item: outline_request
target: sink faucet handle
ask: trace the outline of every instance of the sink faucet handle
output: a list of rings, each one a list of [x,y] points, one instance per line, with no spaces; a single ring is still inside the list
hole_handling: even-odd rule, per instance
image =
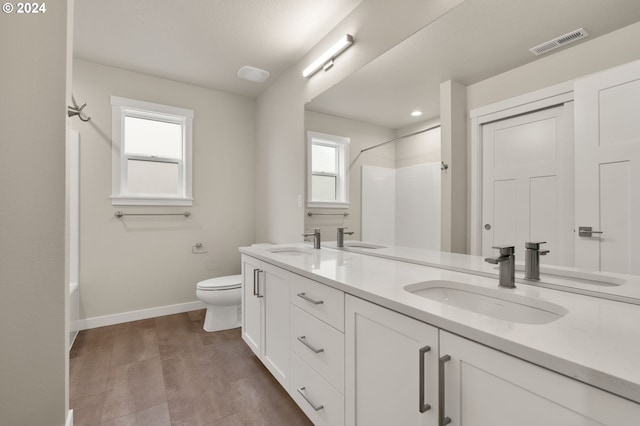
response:
[[[539,242],[525,242],[525,248],[528,249],[539,250],[541,244],[546,244],[546,242],[545,241],[541,241]]]
[[[499,251],[501,256],[513,256],[515,253],[515,246],[494,246],[491,248],[498,249]]]

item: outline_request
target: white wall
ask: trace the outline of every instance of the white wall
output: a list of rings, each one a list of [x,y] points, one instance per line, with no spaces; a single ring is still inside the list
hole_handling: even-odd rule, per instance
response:
[[[470,110],[493,103],[580,77],[640,58],[640,50],[637,43],[640,38],[640,23],[636,23],[612,33],[590,40],[558,52],[542,57],[536,61],[482,81],[467,87],[467,108]]]
[[[64,424],[67,412],[68,392],[66,386],[68,371],[67,366],[66,301],[69,293],[65,275],[65,150],[67,86],[67,16],[72,12],[72,5],[62,1],[47,5],[47,13],[35,16],[0,14],[0,125],[0,264],[0,424],[14,426],[47,425],[60,426]]]
[[[81,317],[88,318],[194,301],[196,281],[240,272],[240,256],[237,248],[254,242],[254,223],[255,103],[252,99],[84,61],[76,60],[74,64],[73,92],[79,103],[87,102],[86,113],[93,118],[87,124],[75,119],[72,126],[81,132],[81,228],[80,255]],[[193,207],[131,207],[111,205],[111,95],[175,106],[194,110],[193,141]],[[131,217],[118,219],[113,216],[115,210],[130,212],[192,211],[192,217]],[[201,241],[208,253],[203,255],[192,255],[192,246]]]
[[[393,145],[385,146],[360,154],[360,150],[394,138],[394,132],[390,129],[363,122],[311,111],[305,111],[305,130],[331,134],[350,138],[349,155],[350,166],[349,170],[350,206],[348,210],[338,209],[325,209],[313,208],[312,212],[327,213],[341,213],[346,210],[351,214],[346,218],[339,216],[304,216],[304,225],[306,229],[320,228],[323,240],[331,241],[336,239],[336,228],[340,226],[349,227],[348,231],[352,231],[356,233],[346,239],[361,239],[362,198],[361,191],[361,165],[370,165],[393,168],[395,160]]]
[[[298,203],[299,196],[305,193],[305,164],[304,103],[330,87],[460,3],[461,0],[439,0],[426,2],[419,0],[405,0],[401,2],[381,0],[369,0],[361,3],[344,21],[339,24],[296,65],[283,74],[257,101],[257,162],[256,189],[258,212],[256,219],[256,238],[258,242],[284,242],[299,241],[304,227],[304,203]],[[302,70],[346,32],[355,36],[355,44],[336,60],[334,66],[327,72],[320,72],[309,79],[301,77]]]
[[[439,162],[441,157],[441,130],[438,128],[394,143],[395,151],[395,167],[400,168],[434,162]],[[439,120],[424,121],[396,130],[395,138],[416,132],[439,124]]]

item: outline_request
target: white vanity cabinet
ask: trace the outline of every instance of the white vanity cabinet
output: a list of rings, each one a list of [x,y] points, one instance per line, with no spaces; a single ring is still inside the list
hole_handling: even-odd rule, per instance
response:
[[[481,334],[473,334],[476,342],[447,331],[447,321],[442,321],[439,328],[390,309],[395,306],[400,312],[411,313],[393,301],[393,290],[386,299],[378,294],[385,288],[376,287],[377,294],[370,294],[380,305],[350,294],[349,283],[340,289],[322,283],[329,278],[319,276],[317,281],[298,274],[296,267],[286,270],[243,253],[243,306],[242,337],[315,425],[328,426],[374,426],[378,425],[463,426],[613,425],[623,426],[640,424],[640,404],[479,343],[483,339]],[[593,383],[607,384],[606,370],[594,369]],[[575,362],[581,372],[586,370],[574,360],[558,357],[551,360],[560,368],[565,363]],[[533,351],[529,359],[534,361],[546,354]],[[625,353],[610,362],[625,361]]]
[[[637,425],[640,420],[640,405],[525,361],[441,330],[440,335],[440,357],[451,357],[444,365],[444,415],[453,426],[474,425],[510,426],[569,425]]]
[[[345,302],[346,375],[345,380],[346,412],[346,425],[381,425],[438,425],[438,329],[424,323],[347,294]]]
[[[338,426],[344,425],[344,376],[345,372],[344,355],[344,292],[295,274],[291,275],[290,311],[291,327],[290,326],[291,372],[289,393],[315,425]]]
[[[283,269],[243,254],[242,259],[243,291],[242,296],[242,338],[283,387],[288,388],[289,370],[289,291],[291,273]]]

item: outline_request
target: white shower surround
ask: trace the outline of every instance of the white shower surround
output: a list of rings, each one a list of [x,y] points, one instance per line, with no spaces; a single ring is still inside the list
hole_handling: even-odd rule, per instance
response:
[[[362,165],[362,240],[380,244],[439,250],[440,244],[441,209],[440,188],[440,163],[435,162],[396,169]]]

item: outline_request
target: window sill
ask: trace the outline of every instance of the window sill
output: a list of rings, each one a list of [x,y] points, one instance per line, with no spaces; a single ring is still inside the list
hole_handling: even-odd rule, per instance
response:
[[[346,209],[350,207],[350,203],[348,202],[329,202],[309,201],[311,202],[307,202],[307,207],[310,208],[327,208]]]
[[[176,198],[154,197],[135,197],[113,196],[111,197],[112,205],[117,206],[193,206],[193,198]]]

